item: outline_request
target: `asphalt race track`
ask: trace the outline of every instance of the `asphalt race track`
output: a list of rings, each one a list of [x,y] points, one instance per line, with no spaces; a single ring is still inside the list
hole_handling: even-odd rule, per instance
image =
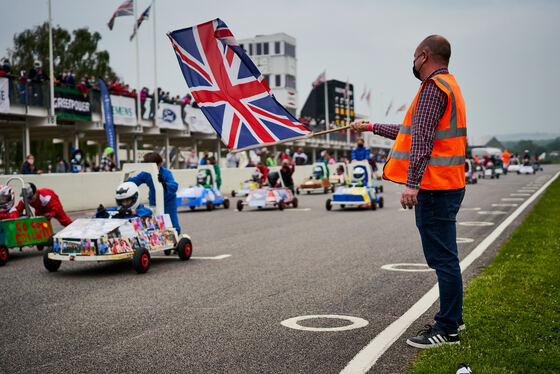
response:
[[[298,209],[235,211],[235,197],[229,210],[182,212],[179,217],[184,232],[192,236],[194,251],[191,261],[181,263],[176,256],[157,256],[147,274],[137,275],[129,263],[63,263],[58,273],[48,273],[42,265],[42,253],[33,248],[11,252],[8,264],[0,269],[0,373],[75,373],[96,372],[131,373],[339,373],[364,346],[406,311],[437,282],[433,271],[409,272],[384,270],[383,265],[399,263],[425,264],[413,212],[399,209],[400,186],[384,182],[385,208],[376,210],[325,210],[326,195],[301,195]],[[458,225],[458,237],[466,239],[459,246],[460,257],[464,257],[524,201],[559,170],[558,166],[545,166],[545,170],[534,175],[508,175],[499,179],[485,180],[469,187],[457,222],[487,222],[474,226]],[[377,362],[370,372],[401,373],[418,351],[404,343],[406,338],[431,321],[437,307],[437,303],[402,335]],[[529,208],[508,229],[464,274],[466,281],[488,263],[499,246],[522,220]],[[358,322],[335,318],[313,318],[298,322],[304,329],[286,328],[281,322],[291,318],[310,315],[339,315],[359,318]],[[359,328],[321,331],[351,325]],[[84,216],[85,212],[76,212],[72,218]],[[424,265],[406,267],[427,270]]]

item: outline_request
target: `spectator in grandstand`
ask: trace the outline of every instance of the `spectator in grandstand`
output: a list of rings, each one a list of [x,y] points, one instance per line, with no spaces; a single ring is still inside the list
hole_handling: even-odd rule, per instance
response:
[[[369,148],[365,147],[364,144],[364,139],[360,137],[356,141],[356,147],[352,150],[351,157],[353,162],[355,160],[360,161],[364,160],[368,161],[369,159],[370,152]]]
[[[69,167],[68,163],[64,160],[60,154],[56,156],[55,173],[65,173],[69,171]]]
[[[88,80],[87,75],[84,75],[81,79],[78,85],[78,89],[82,94],[84,98],[87,98],[88,91],[89,87],[89,83]]]
[[[111,172],[116,171],[118,170],[117,166],[115,162],[115,152],[113,148],[109,147],[105,148],[105,149],[103,157],[102,157],[99,169],[102,172]]]
[[[0,76],[13,76],[9,61],[8,59],[4,59],[3,62],[2,68],[0,70]]]
[[[82,150],[75,148],[74,149],[72,153],[72,159],[70,162],[71,167],[70,170],[73,173],[80,173],[84,172],[83,158],[83,154]]]
[[[20,75],[18,79],[18,92],[19,100],[20,104],[24,105],[26,104],[27,82],[26,75],[26,71],[21,69],[20,74]]]
[[[55,86],[64,87],[65,87],[67,82],[68,76],[69,74],[68,69],[63,69],[63,72],[55,77]]]
[[[228,152],[227,156],[226,157],[226,167],[229,168],[237,168],[239,165],[239,157],[237,154],[237,153]]]
[[[197,168],[199,164],[199,160],[195,149],[193,148],[189,154],[188,155],[186,160],[186,164],[187,168],[194,169],[196,169]]]
[[[21,174],[42,174],[42,171],[37,169],[35,165],[34,164],[34,156],[30,153],[26,158],[26,159],[23,163],[21,169]]]
[[[71,70],[70,74],[68,76],[66,84],[67,87],[73,89],[76,87],[76,75],[75,70]]]
[[[300,147],[294,155],[293,157],[293,161],[295,165],[303,165],[307,164],[308,156],[303,152],[303,148]]]
[[[95,76],[93,74],[89,80],[89,88],[94,89],[98,89],[98,83]]]

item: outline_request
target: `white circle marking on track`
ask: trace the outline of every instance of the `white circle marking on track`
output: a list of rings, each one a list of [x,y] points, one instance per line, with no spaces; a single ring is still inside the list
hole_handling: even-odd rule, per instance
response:
[[[466,222],[459,222],[459,225],[468,226],[491,226],[495,224],[492,222],[473,221],[468,221]]]
[[[421,272],[434,271],[434,270],[429,268],[426,264],[416,263],[398,263],[394,264],[388,264],[381,266],[382,269],[391,271],[412,272]],[[398,268],[398,266],[403,266],[418,267],[418,269],[412,269]]]
[[[366,320],[358,317],[339,315],[308,315],[306,316],[300,316],[291,318],[280,322],[283,326],[294,329],[299,330],[317,332],[326,332],[343,331],[355,329],[365,327],[370,323]],[[327,328],[319,327],[308,327],[300,325],[298,322],[310,319],[339,319],[346,320],[351,322],[351,324],[344,326]]]

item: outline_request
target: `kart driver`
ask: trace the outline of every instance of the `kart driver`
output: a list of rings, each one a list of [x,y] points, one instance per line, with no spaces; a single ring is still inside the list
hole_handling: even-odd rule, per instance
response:
[[[138,186],[132,182],[124,182],[118,186],[115,195],[117,206],[112,208],[106,209],[100,204],[96,212],[95,218],[118,218],[127,219],[137,217],[152,217],[152,211],[140,203]],[[112,215],[108,212],[117,212],[117,214]]]
[[[365,183],[366,179],[366,173],[364,168],[362,167],[358,167],[354,168],[353,173],[352,184],[354,184],[359,186],[363,186],[367,183]]]
[[[18,218],[20,213],[14,208],[15,196],[14,191],[8,186],[4,185],[0,185],[0,220]]]
[[[178,220],[176,194],[178,188],[178,184],[174,179],[171,171],[163,166],[163,160],[160,154],[154,151],[154,152],[145,153],[143,163],[155,163],[159,168],[158,181],[162,184],[164,191],[164,213],[169,215],[173,226],[180,235],[181,229]],[[142,172],[135,176],[128,179],[132,182],[139,186],[144,183],[149,187],[149,204],[155,206],[155,190],[150,173]]]
[[[45,188],[37,189],[34,183],[28,183],[27,188],[29,205],[35,209],[35,216],[46,216],[49,220],[54,217],[59,221],[61,225],[66,226],[72,223],[72,221],[65,212],[58,196],[53,190]],[[16,208],[20,216],[22,214],[25,208],[23,200],[21,198]]]

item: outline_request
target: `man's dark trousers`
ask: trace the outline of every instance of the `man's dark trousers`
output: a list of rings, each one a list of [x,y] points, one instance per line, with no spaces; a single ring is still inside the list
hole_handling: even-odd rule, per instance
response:
[[[438,280],[440,299],[440,310],[435,316],[435,327],[449,333],[457,333],[458,322],[462,317],[462,305],[463,295],[462,278],[459,263],[456,239],[456,217],[465,193],[465,188],[452,190],[434,191],[420,189],[418,196],[418,203],[415,208],[416,224],[420,233],[424,253],[428,266],[436,271]]]

